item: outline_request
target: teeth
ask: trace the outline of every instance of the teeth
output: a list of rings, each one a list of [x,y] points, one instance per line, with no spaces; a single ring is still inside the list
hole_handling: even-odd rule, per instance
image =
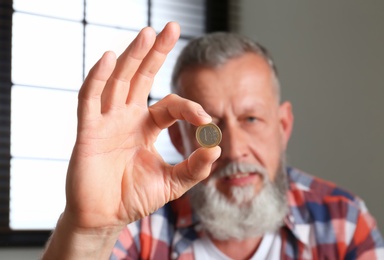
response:
[[[247,177],[251,174],[249,173],[239,173],[235,174],[227,177],[230,179],[235,179],[240,178]]]

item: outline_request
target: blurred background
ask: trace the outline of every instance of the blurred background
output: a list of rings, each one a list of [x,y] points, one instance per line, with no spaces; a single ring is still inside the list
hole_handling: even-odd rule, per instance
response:
[[[37,259],[50,231],[54,226],[65,204],[64,184],[67,164],[75,138],[76,120],[77,92],[90,68],[107,49],[120,54],[142,27],[151,26],[160,31],[167,22],[172,20],[180,23],[182,36],[158,75],[148,100],[150,105],[169,93],[170,75],[176,56],[189,39],[213,31],[234,31],[248,36],[258,41],[270,50],[277,65],[282,86],[283,99],[292,101],[295,117],[294,132],[288,148],[288,163],[312,174],[336,183],[364,199],[371,213],[375,216],[382,233],[384,233],[384,209],[383,204],[384,160],[384,2],[377,0],[359,1],[339,0],[308,1],[194,0],[82,0],[2,0],[0,4],[0,192],[0,259]],[[155,145],[168,163],[176,163],[181,159],[169,141],[167,133],[163,132]]]

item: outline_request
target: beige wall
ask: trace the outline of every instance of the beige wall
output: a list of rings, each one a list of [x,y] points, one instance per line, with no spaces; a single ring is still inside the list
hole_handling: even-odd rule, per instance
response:
[[[334,182],[358,195],[364,199],[371,213],[375,216],[382,233],[384,234],[384,80],[384,1],[356,1],[344,0],[300,1],[296,0],[284,1],[266,0],[262,1],[248,0],[234,0],[232,11],[239,11],[234,29],[259,41],[270,49],[278,66],[283,87],[283,98],[292,101],[295,115],[295,126],[288,153],[288,160],[290,164],[318,176]]]

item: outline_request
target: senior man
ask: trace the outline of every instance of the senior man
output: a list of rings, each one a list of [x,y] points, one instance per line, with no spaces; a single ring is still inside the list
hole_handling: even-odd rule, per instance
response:
[[[147,109],[145,102],[154,76],[179,35],[177,24],[169,23],[155,41],[151,29],[144,29],[116,62],[115,68],[110,54],[106,54],[92,69],[79,94],[79,124],[78,135],[68,172],[67,185],[67,205],[48,246],[44,257],[80,258],[105,258],[120,232],[110,259],[377,259],[383,256],[383,241],[375,222],[360,199],[332,184],[285,165],[285,154],[293,123],[291,104],[280,100],[280,86],[275,66],[265,48],[247,38],[227,33],[215,33],[191,41],[181,53],[173,73],[172,84],[174,93]],[[167,127],[174,147],[186,158],[183,162],[175,166],[165,164],[154,149],[153,143],[160,130]],[[223,135],[220,147],[200,148],[195,138],[196,127],[212,121],[220,127]],[[204,180],[180,197],[188,189],[207,176]],[[63,255],[58,254],[63,245]]]

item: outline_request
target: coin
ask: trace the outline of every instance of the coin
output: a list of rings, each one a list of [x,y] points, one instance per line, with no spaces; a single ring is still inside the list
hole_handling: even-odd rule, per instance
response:
[[[216,146],[220,143],[222,138],[222,134],[220,129],[217,125],[213,123],[208,123],[210,124],[203,125],[198,127],[196,131],[196,138],[199,144],[204,147],[212,147]]]

